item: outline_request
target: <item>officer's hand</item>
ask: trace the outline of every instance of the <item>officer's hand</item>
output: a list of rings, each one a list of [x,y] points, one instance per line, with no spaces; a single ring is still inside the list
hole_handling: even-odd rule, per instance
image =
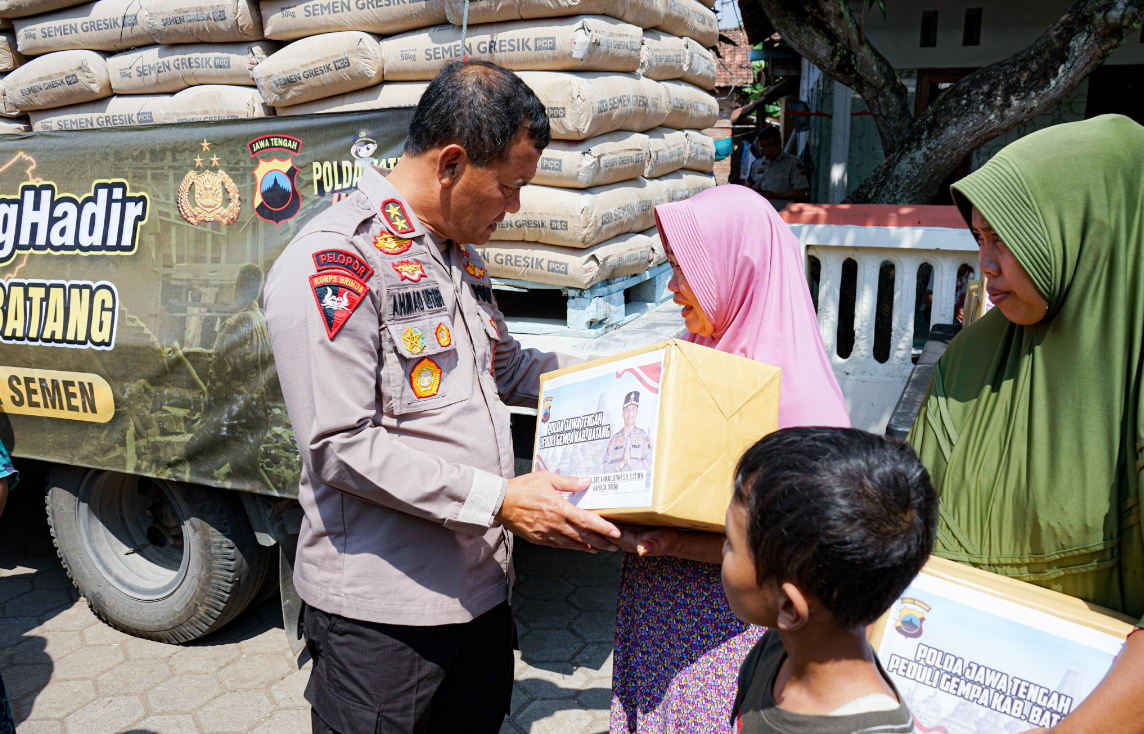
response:
[[[619,529],[594,513],[578,508],[566,500],[560,493],[573,493],[587,489],[590,479],[563,476],[549,472],[534,472],[510,480],[497,520],[512,533],[534,543],[555,547],[576,549],[593,552],[597,549],[613,551],[618,549],[613,540],[622,536]]]

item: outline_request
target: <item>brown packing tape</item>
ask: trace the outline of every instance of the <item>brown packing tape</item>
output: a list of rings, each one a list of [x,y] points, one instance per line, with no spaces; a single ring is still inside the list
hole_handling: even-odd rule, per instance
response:
[[[82,4],[86,0],[0,0],[0,15],[9,18],[15,18],[35,15]]]
[[[661,83],[669,95],[669,113],[662,125],[678,129],[692,129],[701,130],[714,126],[718,120],[719,106],[718,102],[713,96],[693,85],[679,80],[670,80]]]
[[[252,69],[281,47],[278,43],[264,41],[224,44],[183,44],[151,46],[118,54],[107,60],[112,88],[118,94],[150,94],[176,92],[193,85],[216,84],[254,86]]]
[[[642,133],[624,132],[612,132],[582,141],[569,141],[555,140],[542,152],[532,184],[569,188],[585,188],[629,180],[643,175],[648,155],[648,137]]]
[[[143,14],[144,0],[99,0],[95,2],[43,15],[19,19],[15,23],[18,43],[24,54],[33,55],[62,50],[81,49],[113,52],[155,43],[148,29]]]
[[[693,130],[688,130],[683,132],[687,138],[687,153],[683,168],[689,170],[707,173],[713,172],[716,152],[714,140],[703,133]]]
[[[718,21],[714,12],[695,0],[667,0],[666,12],[663,21],[655,26],[656,29],[676,36],[693,38],[706,48],[716,46],[718,39]]]
[[[642,273],[648,269],[655,256],[655,251],[650,238],[646,233],[627,233],[586,249],[566,248],[527,242],[490,241],[486,246],[478,248],[490,275],[496,277],[584,289],[605,280]]]
[[[220,43],[258,40],[263,38],[261,16],[256,0],[146,0],[143,14],[148,30],[157,42],[163,44],[188,43]]]
[[[377,85],[363,89],[296,105],[276,107],[276,114],[285,116],[290,115],[346,112],[372,109],[385,109],[416,106],[425,90],[428,86],[428,82],[398,82]]]
[[[535,72],[519,72],[519,76],[537,95],[548,110],[553,138],[567,140],[581,140],[617,130],[641,132],[662,124],[666,118],[671,100],[670,94],[661,83],[632,74],[593,72],[576,73],[539,71]]]
[[[717,64],[714,54],[692,38],[685,39],[687,46],[687,53],[685,69],[685,73],[680,77],[682,81],[692,84],[709,91],[715,89],[718,70]]]
[[[666,0],[470,0],[468,23],[475,24],[537,18],[548,18],[584,14],[607,15],[648,29],[662,22],[666,12]],[[465,0],[446,0],[446,12],[449,23],[461,26],[465,7]]]
[[[687,158],[687,137],[685,132],[662,127],[657,127],[647,132],[649,153],[643,176],[650,179],[658,178],[673,172],[683,167]]]
[[[621,234],[641,231],[654,225],[654,207],[663,201],[668,192],[656,183],[641,178],[619,183],[585,189],[565,189],[529,184],[521,189],[519,211],[507,214],[493,234],[491,239],[536,242],[565,247],[581,248],[590,247]]]
[[[162,124],[170,124],[182,122],[211,121],[267,117],[273,114],[256,88],[240,86],[216,85],[202,85],[191,87],[174,95],[161,106],[160,115]]]
[[[127,96],[116,96],[92,102],[30,113],[32,128],[37,131],[79,130],[97,128],[155,124],[160,123],[162,106],[171,99],[171,95],[131,95]]]
[[[547,19],[476,25],[469,28],[466,46],[469,58],[485,60],[513,70],[604,71],[632,72],[638,68],[642,28],[604,16],[577,16],[568,18]],[[431,80],[448,61],[459,59],[465,54],[461,47],[461,27],[446,24],[387,38],[382,42],[386,80]]]
[[[293,40],[311,35],[336,31],[355,30],[384,35],[391,35],[410,30],[446,23],[444,0],[422,0],[411,2],[376,1],[372,2],[332,2],[328,0],[263,0],[260,4],[264,31],[267,38],[279,40]]]
[[[93,51],[70,50],[51,53],[33,59],[6,76],[4,82],[8,102],[21,111],[45,109],[90,101],[112,95],[105,56]]]
[[[375,85],[383,79],[383,58],[379,38],[370,34],[357,31],[341,31],[308,37],[292,42],[255,67],[254,72],[255,83],[269,104],[276,106],[294,105],[361,89]]]
[[[20,53],[17,46],[15,33],[11,31],[2,31],[0,34],[0,71],[6,72],[14,69],[22,65],[26,60],[24,56]]]

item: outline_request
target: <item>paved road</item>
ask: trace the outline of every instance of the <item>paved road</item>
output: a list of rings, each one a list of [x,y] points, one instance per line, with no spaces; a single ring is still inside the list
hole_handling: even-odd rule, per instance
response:
[[[309,663],[299,669],[286,644],[276,597],[248,610],[223,631],[191,645],[175,646],[132,638],[101,623],[93,616],[58,564],[44,515],[41,488],[28,481],[16,489],[0,522],[0,671],[12,700],[18,734],[188,734],[202,732],[248,732],[286,734],[309,732],[309,709],[301,694],[309,677]],[[620,560],[617,554],[590,555],[517,544],[518,581],[514,598],[520,635],[512,713],[501,734],[594,734],[607,731],[616,589]]]

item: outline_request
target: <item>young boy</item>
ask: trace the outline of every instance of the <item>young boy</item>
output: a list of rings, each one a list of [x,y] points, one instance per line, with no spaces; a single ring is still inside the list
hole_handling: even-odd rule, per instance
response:
[[[913,719],[866,639],[866,628],[887,610],[925,563],[933,547],[938,503],[926,471],[909,447],[854,429],[810,427],[786,429],[766,436],[744,454],[737,467],[733,501],[727,510],[722,583],[733,613],[742,621],[769,628],[743,662],[732,716],[733,732],[744,734],[853,734],[864,732],[913,734]]]

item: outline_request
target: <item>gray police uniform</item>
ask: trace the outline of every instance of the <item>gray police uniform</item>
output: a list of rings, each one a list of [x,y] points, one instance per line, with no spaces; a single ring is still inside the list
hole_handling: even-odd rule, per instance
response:
[[[625,434],[624,430],[617,431],[610,439],[605,454],[604,471],[610,473],[625,471],[652,471],[652,444],[649,436],[646,431],[637,427],[633,427],[630,434]],[[629,461],[625,463],[624,459],[625,451],[627,451]]]
[[[750,187],[759,192],[766,190],[777,192],[809,188],[809,184],[798,158],[786,152],[781,152],[773,162],[763,157],[756,159],[751,168],[749,179]],[[791,201],[786,199],[767,198],[776,211],[781,211]]]

